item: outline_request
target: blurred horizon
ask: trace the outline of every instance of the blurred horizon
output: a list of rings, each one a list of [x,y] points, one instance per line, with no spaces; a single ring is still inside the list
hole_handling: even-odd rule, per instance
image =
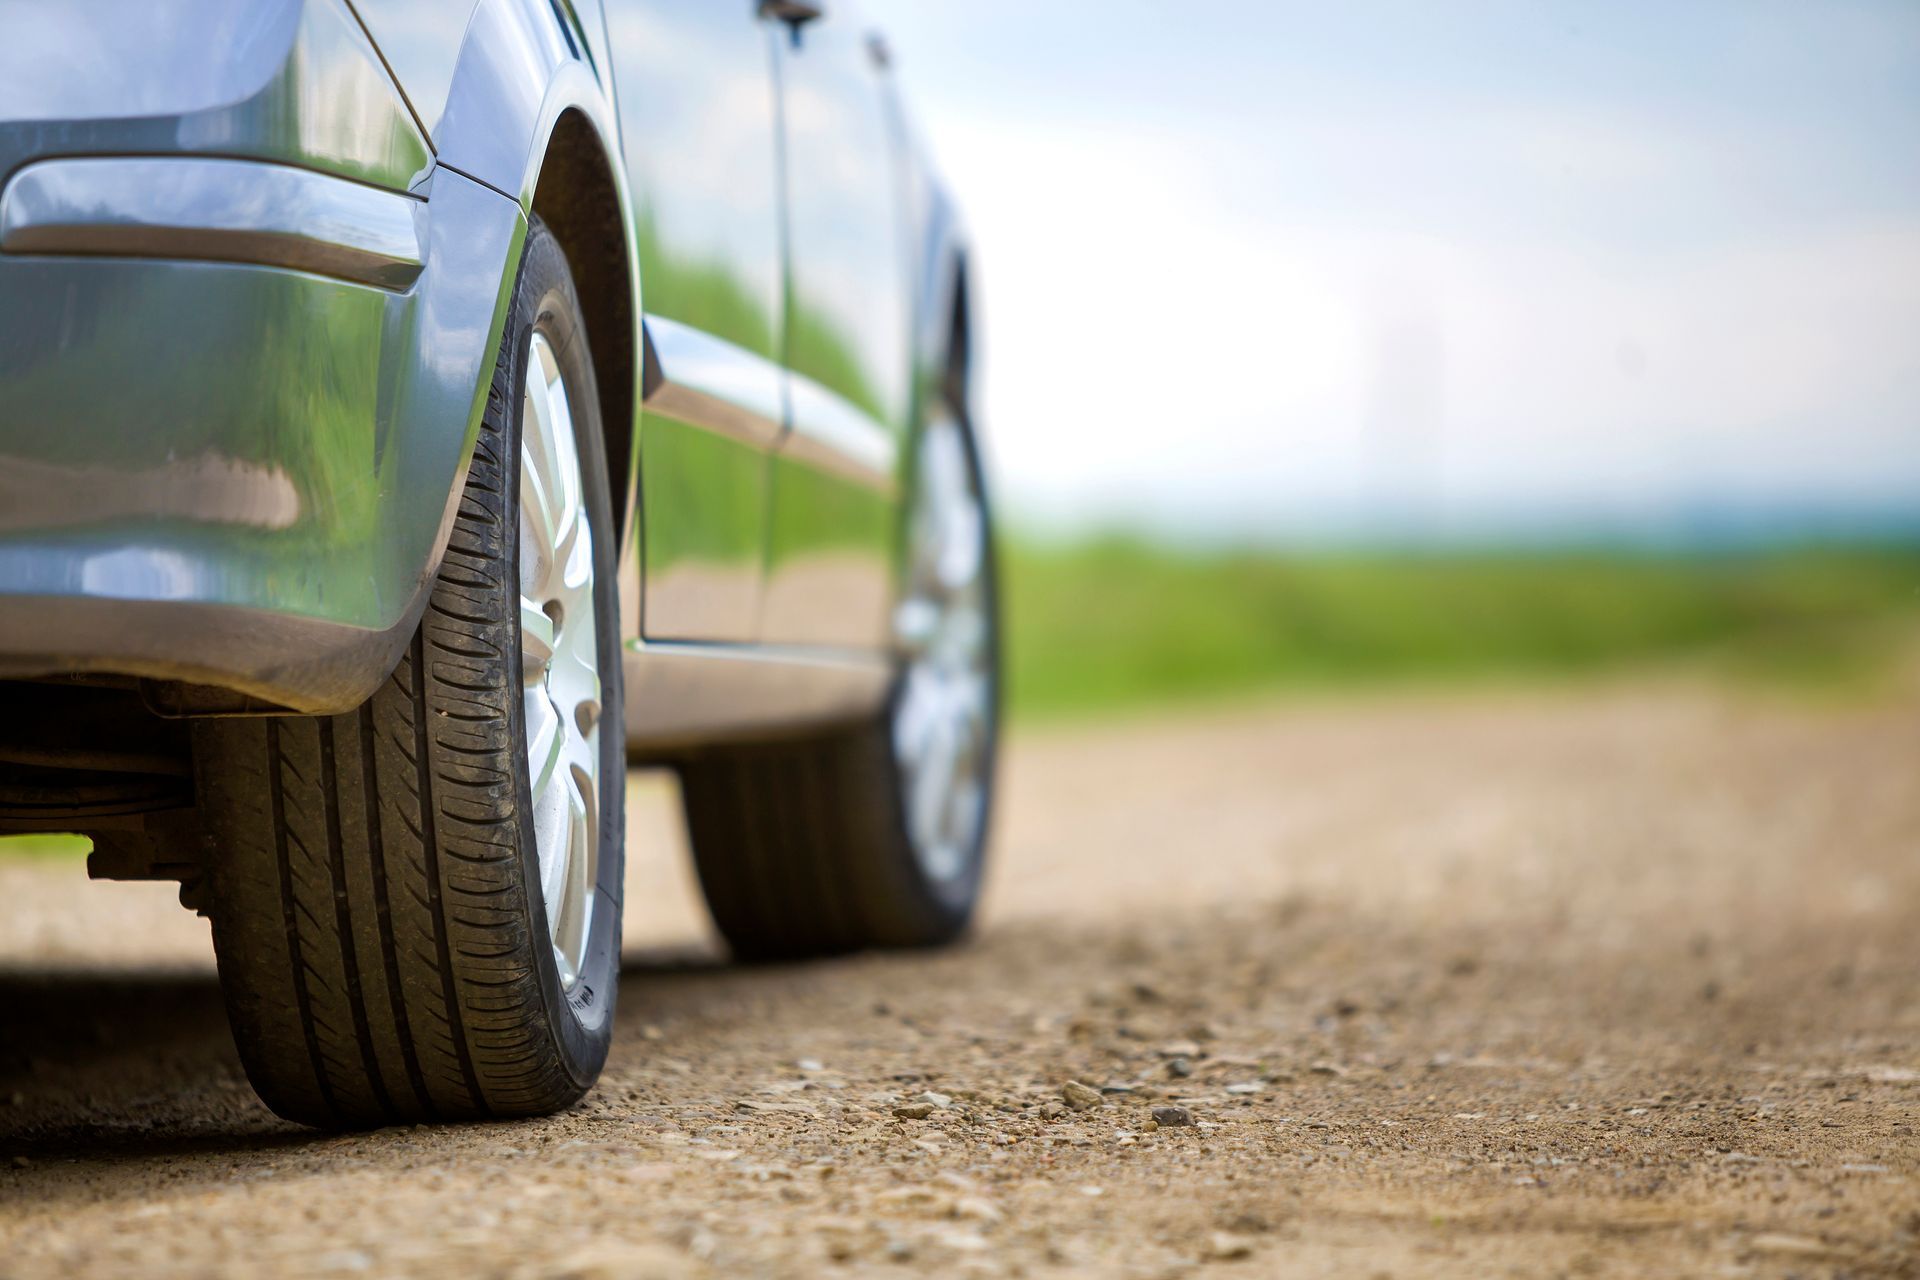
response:
[[[1693,551],[1811,542],[1920,542],[1920,170],[1909,158],[1920,121],[1920,7],[1889,0],[1814,7],[1718,0],[1687,6],[1486,3],[1440,11],[1405,0],[1342,8],[1205,0],[1173,10],[1138,0],[1029,6],[990,0],[959,8],[866,0],[866,14],[888,35],[905,95],[974,232],[987,435],[1005,511],[1019,528],[1052,540],[1128,530],[1190,545],[1615,546]]]

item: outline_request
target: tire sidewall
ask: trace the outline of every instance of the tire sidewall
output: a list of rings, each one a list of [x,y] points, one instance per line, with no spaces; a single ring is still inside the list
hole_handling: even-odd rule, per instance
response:
[[[513,425],[504,463],[509,479],[505,589],[517,592],[521,436],[530,339],[537,330],[548,338],[566,385],[593,541],[595,622],[601,685],[599,823],[596,888],[588,944],[576,983],[570,991],[562,983],[553,949],[542,892],[534,827],[519,627],[513,626],[513,685],[509,711],[516,775],[518,844],[536,968],[552,1035],[567,1069],[583,1087],[598,1075],[610,1045],[619,967],[624,846],[625,754],[617,587],[618,547],[597,389],[577,295],[562,250],[537,220],[530,228],[510,316],[513,401],[506,416]]]

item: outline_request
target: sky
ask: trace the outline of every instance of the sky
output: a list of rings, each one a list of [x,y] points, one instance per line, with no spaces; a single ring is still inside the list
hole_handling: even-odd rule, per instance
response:
[[[1920,516],[1920,4],[1690,0],[1686,3],[1249,3],[1242,0],[864,0],[865,15],[886,32],[909,103],[972,228],[983,354],[983,418],[1003,506],[1038,527],[1135,526],[1205,539],[1377,535],[1672,537],[1741,522],[1771,528]]]

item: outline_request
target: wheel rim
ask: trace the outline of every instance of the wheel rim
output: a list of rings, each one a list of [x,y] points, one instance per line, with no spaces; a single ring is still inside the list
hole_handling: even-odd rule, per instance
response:
[[[949,884],[965,878],[977,850],[984,820],[991,747],[993,680],[986,516],[962,424],[944,415],[928,425],[921,438],[909,525],[904,594],[895,614],[895,640],[906,662],[893,713],[892,733],[909,838],[923,872],[936,883]]]
[[[577,982],[587,949],[597,882],[600,770],[599,729],[601,701],[592,537],[567,387],[550,340],[537,330],[529,340],[521,422],[519,579],[523,701],[536,854],[547,923],[563,988]]]

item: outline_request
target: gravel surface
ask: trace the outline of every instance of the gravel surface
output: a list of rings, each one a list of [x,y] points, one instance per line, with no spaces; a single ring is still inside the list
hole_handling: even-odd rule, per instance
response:
[[[277,1122],[252,1099],[229,1046],[202,923],[173,907],[167,886],[86,885],[77,865],[0,862],[0,1276],[224,1274],[660,1277],[719,1275],[1920,1275],[1920,695],[1849,707],[1759,701],[1688,686],[1331,702],[1027,732],[1012,742],[990,906],[976,940],[954,951],[750,969],[729,967],[707,936],[664,781],[636,779],[626,977],[613,1062],[583,1106],[553,1121],[323,1136]]]

